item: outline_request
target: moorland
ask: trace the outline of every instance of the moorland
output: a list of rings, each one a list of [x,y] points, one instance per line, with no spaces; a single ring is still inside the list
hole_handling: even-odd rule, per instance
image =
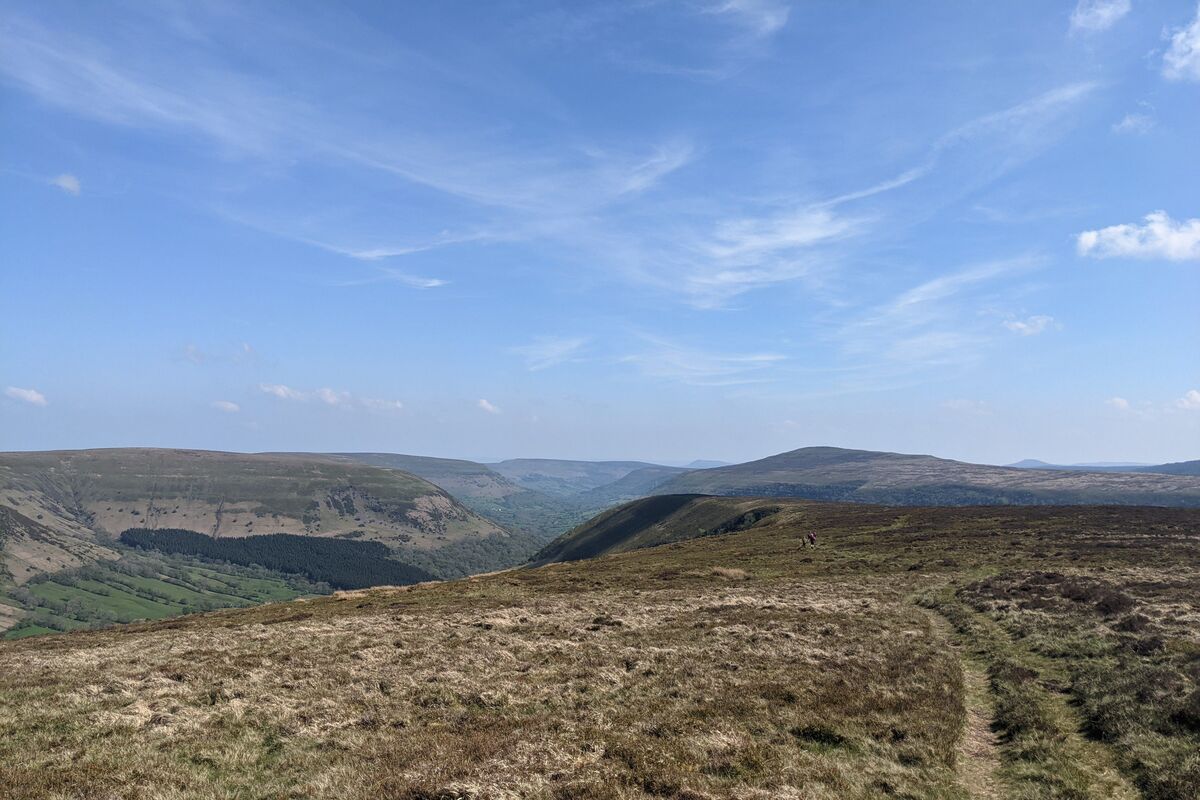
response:
[[[689,497],[663,507],[660,499],[637,501],[599,535],[586,524],[555,544],[569,558],[572,538],[592,541],[591,558],[563,562],[544,551],[545,565],[444,582],[361,590],[153,622],[0,643],[0,795],[15,797],[775,798],[1194,798],[1200,785],[1200,514],[1190,509],[1097,507],[921,508],[819,503],[786,499]]]

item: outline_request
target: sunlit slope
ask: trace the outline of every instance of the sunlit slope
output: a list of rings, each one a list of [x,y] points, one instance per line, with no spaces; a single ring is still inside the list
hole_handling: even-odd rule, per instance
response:
[[[26,501],[23,506],[34,517],[26,516],[15,508],[20,502],[18,493],[0,493],[0,597],[7,586],[19,586],[34,576],[117,558],[117,553],[108,544],[99,542],[93,531],[62,510],[56,503],[44,501],[31,503]],[[4,627],[0,619],[0,631]]]
[[[79,542],[63,546],[76,561],[97,559],[95,532],[115,536],[127,528],[181,528],[220,537],[275,533],[350,537],[376,541],[413,551],[432,551],[489,537],[508,537],[500,527],[460,505],[444,491],[418,477],[399,470],[374,467],[328,457],[228,453],[188,450],[140,449],[0,453],[0,503],[31,520],[56,530],[60,539],[73,534]],[[39,552],[30,558],[6,547],[5,561],[18,580],[31,566],[34,573],[74,564],[67,558]]]
[[[737,503],[729,498],[698,495],[663,495],[633,501],[600,514],[550,543],[534,557],[535,564],[555,561],[572,561],[631,550],[704,535],[714,530],[728,519],[739,516],[741,508],[749,509],[766,505],[765,501],[754,499]]]
[[[1052,471],[978,465],[933,457],[813,446],[738,465],[687,472],[653,489],[656,494],[696,493],[726,495],[780,496],[904,505],[1043,504],[1107,504],[1200,507],[1200,477],[1151,473]]]
[[[892,508],[795,502],[747,529],[587,560],[403,589],[380,589],[112,629],[0,643],[0,796],[19,798],[114,796],[377,798],[494,797],[556,798],[938,798],[1011,797],[1191,799],[1200,783],[1191,705],[1200,577],[1200,517],[1191,510],[1131,508]],[[680,525],[707,524],[742,509],[737,499],[691,500],[675,511]],[[821,531],[817,549],[803,546],[811,529]]]
[[[387,453],[344,453],[336,455],[361,463],[402,470],[421,477],[443,489],[467,507],[515,532],[525,532],[542,543],[584,519],[587,513],[567,499],[527,488],[483,464],[471,461]]]

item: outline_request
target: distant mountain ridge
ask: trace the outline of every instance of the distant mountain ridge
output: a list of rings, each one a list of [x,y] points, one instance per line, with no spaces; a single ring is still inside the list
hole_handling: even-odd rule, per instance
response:
[[[770,496],[901,505],[1078,504],[1150,505],[1200,507],[1200,479],[1184,472],[1192,462],[1178,465],[1176,474],[1155,472],[1165,467],[1141,468],[1137,472],[1029,469],[972,464],[929,456],[811,446],[739,465],[687,472],[655,488],[654,494],[696,494]]]
[[[1128,462],[1106,462],[1073,464],[1067,465],[1049,463],[1035,459],[1025,459],[1006,466],[1023,469],[1034,469],[1091,472],[1121,472],[1200,476],[1200,460],[1159,464],[1151,464]]]
[[[572,497],[616,481],[635,471],[648,468],[671,469],[660,465],[636,461],[589,461],[521,458],[508,460],[486,465],[491,469],[525,488],[562,498]]]

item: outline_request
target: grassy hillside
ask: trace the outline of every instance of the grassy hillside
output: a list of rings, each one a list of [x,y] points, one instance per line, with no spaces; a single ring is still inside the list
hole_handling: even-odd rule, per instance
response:
[[[20,548],[5,548],[5,564],[17,583],[37,574],[93,562],[105,555],[97,533],[114,537],[128,528],[182,528],[222,538],[277,533],[317,536],[345,536],[382,543],[397,550],[431,554],[466,541],[507,540],[509,533],[458,503],[444,491],[417,476],[398,470],[375,467],[330,457],[260,454],[254,455],[183,450],[119,449],[0,454],[0,505],[55,531],[57,538],[27,536]],[[497,541],[499,550],[508,546],[507,541]]]
[[[0,632],[45,610],[37,595],[17,591],[40,578],[117,561],[128,552],[115,539],[129,528],[194,530],[220,540],[283,534],[376,544],[424,574],[454,577],[523,563],[546,539],[507,530],[458,503],[448,493],[420,477],[401,471],[332,457],[271,454],[254,455],[183,450],[119,449],[0,454]],[[140,616],[111,615],[105,603],[86,591],[66,598],[86,607],[69,618],[81,623],[159,615],[159,608]],[[293,566],[294,572],[312,574],[315,564]],[[312,559],[325,558],[310,547]],[[272,579],[289,580],[277,572]]]
[[[11,596],[0,599],[13,614],[0,629],[5,638],[19,638],[149,619],[159,619],[225,607],[240,607],[329,592],[327,585],[315,584],[296,575],[285,575],[254,567],[239,567],[226,563],[205,563],[197,560],[125,553],[117,560],[41,576],[11,591]]]
[[[581,461],[546,459],[513,459],[487,465],[491,469],[525,488],[560,498],[570,498],[616,481],[637,470],[660,466],[642,462],[630,461]]]
[[[403,589],[380,589],[104,630],[0,643],[0,796],[17,798],[206,796],[348,798],[883,798],[1194,798],[1200,790],[1200,626],[1200,511],[1139,508],[889,508],[794,502],[742,531],[683,540],[686,530],[661,529],[669,544],[589,560]],[[747,500],[719,499],[691,525],[729,519]],[[802,535],[819,525],[819,547],[805,548]]]
[[[526,488],[484,465],[470,461],[384,453],[345,453],[337,455],[362,463],[402,470],[423,478],[444,490],[465,506],[515,533],[525,533],[541,544],[584,520],[593,505],[581,506],[566,499]]]
[[[688,472],[655,488],[655,494],[695,494],[785,496],[813,499],[909,505],[1038,504],[1107,504],[1200,507],[1200,477],[1145,473],[1052,471],[978,465],[927,456],[815,447],[806,448],[739,465]]]
[[[263,531],[323,535],[357,529],[368,537],[431,545],[438,539],[495,531],[494,527],[457,505],[444,492],[419,477],[397,470],[379,469],[327,457],[224,453],[207,451],[134,449],[0,453],[0,490],[18,501],[55,503],[58,511],[86,525],[114,534],[131,527],[186,527],[219,536],[249,535]]]

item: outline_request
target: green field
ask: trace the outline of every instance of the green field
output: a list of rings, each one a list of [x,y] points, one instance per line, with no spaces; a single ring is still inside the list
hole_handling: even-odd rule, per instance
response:
[[[14,598],[6,600],[7,604],[26,608],[27,614],[22,621],[5,633],[4,638],[11,639],[144,620],[154,620],[218,608],[247,606],[287,600],[324,591],[324,587],[297,578],[229,565],[201,565],[184,559],[129,554],[116,565],[100,565],[34,582],[20,589],[10,590]]]

